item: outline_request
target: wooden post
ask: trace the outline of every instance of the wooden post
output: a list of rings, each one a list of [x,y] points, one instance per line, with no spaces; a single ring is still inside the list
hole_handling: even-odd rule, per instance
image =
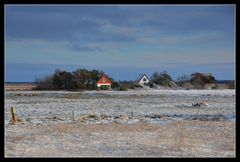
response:
[[[15,125],[17,121],[16,118],[16,114],[15,116],[16,111],[12,106],[11,109],[12,121]]]
[[[74,122],[75,121],[74,116],[74,109],[72,112],[72,121]]]

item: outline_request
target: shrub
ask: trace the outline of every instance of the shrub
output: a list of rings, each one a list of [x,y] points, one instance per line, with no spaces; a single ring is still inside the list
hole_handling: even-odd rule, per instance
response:
[[[121,86],[120,85],[119,83],[114,81],[115,82],[112,82],[111,88],[116,89],[117,89]]]
[[[119,89],[121,91],[127,91],[128,89],[127,85],[121,85]]]
[[[109,88],[105,86],[101,86],[100,89],[103,90],[108,90]]]
[[[172,85],[171,81],[173,81],[170,75],[165,71],[164,71],[160,73],[154,72],[151,78],[152,82],[159,85],[163,85],[166,86],[171,87]]]
[[[142,86],[138,84],[134,84],[134,87],[139,88],[144,88]]]

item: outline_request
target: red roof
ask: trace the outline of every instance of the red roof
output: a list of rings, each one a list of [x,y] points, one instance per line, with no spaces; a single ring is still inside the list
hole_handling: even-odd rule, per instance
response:
[[[104,73],[98,81],[97,84],[105,84],[103,83],[111,84],[111,82],[105,74]]]

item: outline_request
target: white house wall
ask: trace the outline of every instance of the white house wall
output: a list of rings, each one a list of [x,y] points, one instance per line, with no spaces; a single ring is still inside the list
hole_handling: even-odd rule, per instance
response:
[[[102,83],[104,84],[99,83],[98,85],[97,83],[97,87],[99,87],[103,85],[111,86],[111,84],[109,83]]]
[[[142,85],[144,85],[144,83],[148,83],[149,81],[147,77],[145,76],[144,75],[138,83]],[[143,81],[144,78],[146,78],[146,81]]]

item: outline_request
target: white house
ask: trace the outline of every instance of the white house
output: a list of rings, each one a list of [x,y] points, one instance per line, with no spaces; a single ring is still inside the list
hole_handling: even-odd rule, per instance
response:
[[[145,74],[140,74],[136,80],[136,83],[140,85],[143,85],[151,81],[149,79]]]

